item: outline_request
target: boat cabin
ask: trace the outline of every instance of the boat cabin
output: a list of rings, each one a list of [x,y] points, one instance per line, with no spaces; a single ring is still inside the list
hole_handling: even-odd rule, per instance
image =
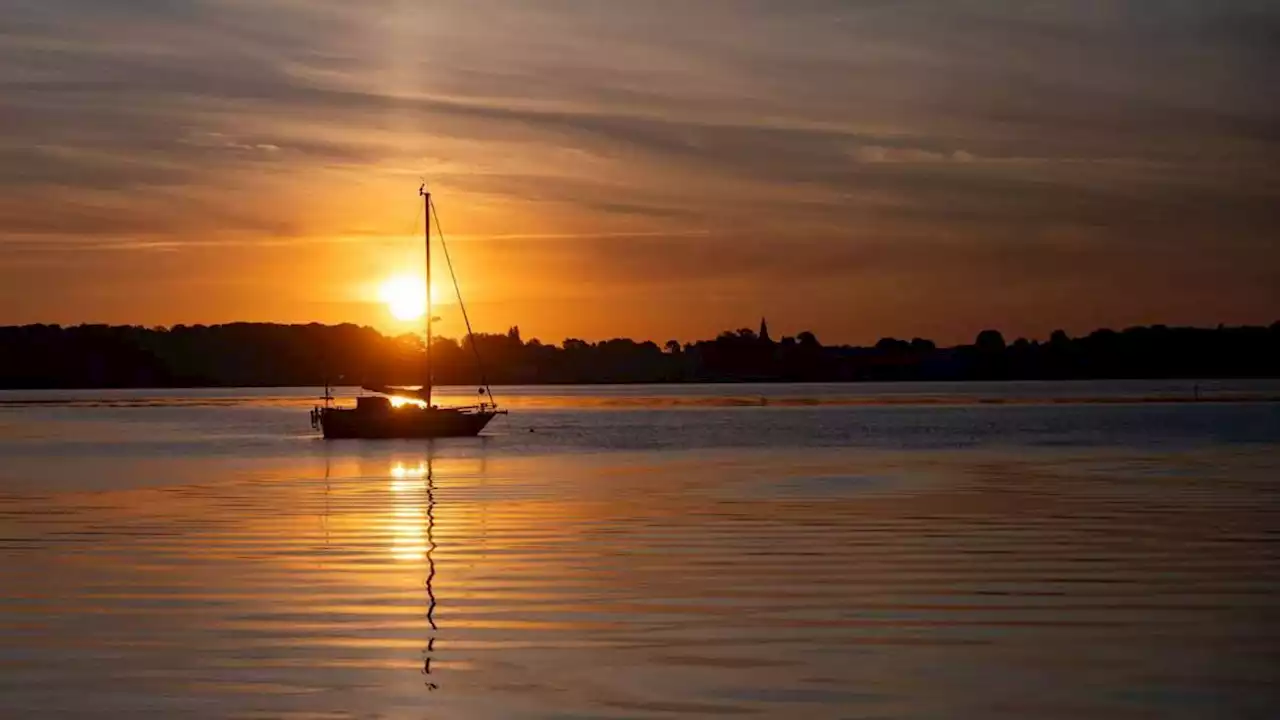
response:
[[[360,412],[389,412],[392,408],[391,400],[387,397],[381,396],[364,396],[356,398],[356,410]]]

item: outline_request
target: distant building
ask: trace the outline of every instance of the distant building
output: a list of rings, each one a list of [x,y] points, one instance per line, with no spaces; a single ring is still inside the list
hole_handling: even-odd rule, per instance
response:
[[[760,325],[760,329],[758,334],[759,338],[762,342],[771,343],[772,339],[770,337],[766,318],[762,317]]]

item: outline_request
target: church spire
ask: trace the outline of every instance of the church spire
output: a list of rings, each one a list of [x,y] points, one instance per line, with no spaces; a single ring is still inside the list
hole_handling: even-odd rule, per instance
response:
[[[767,320],[763,317],[762,317],[758,336],[761,341],[766,342],[772,342],[768,329]]]

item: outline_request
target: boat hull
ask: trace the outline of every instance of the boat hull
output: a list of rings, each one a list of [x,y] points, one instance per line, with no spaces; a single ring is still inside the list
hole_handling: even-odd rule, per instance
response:
[[[466,410],[431,408],[396,408],[389,411],[368,411],[358,408],[323,408],[319,418],[324,439],[416,439],[462,437],[477,436],[497,414],[488,410]]]

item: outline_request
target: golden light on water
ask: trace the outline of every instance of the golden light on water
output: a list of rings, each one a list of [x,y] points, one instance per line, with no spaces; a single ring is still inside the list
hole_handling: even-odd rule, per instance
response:
[[[408,479],[424,479],[429,471],[425,462],[420,462],[415,466],[407,466],[402,463],[398,463],[391,468],[391,476],[395,479],[399,480]],[[393,486],[393,490],[400,491],[400,488]]]
[[[392,511],[391,526],[392,539],[391,553],[394,558],[401,561],[414,561],[423,559],[428,545],[425,533],[426,514],[422,502],[428,468],[426,462],[420,462],[416,465],[396,464],[391,468],[391,489],[396,503]]]
[[[398,507],[393,512],[393,519],[394,523],[391,553],[396,560],[408,562],[417,561],[423,559],[427,546],[424,529],[425,515],[421,509],[408,507]]]

